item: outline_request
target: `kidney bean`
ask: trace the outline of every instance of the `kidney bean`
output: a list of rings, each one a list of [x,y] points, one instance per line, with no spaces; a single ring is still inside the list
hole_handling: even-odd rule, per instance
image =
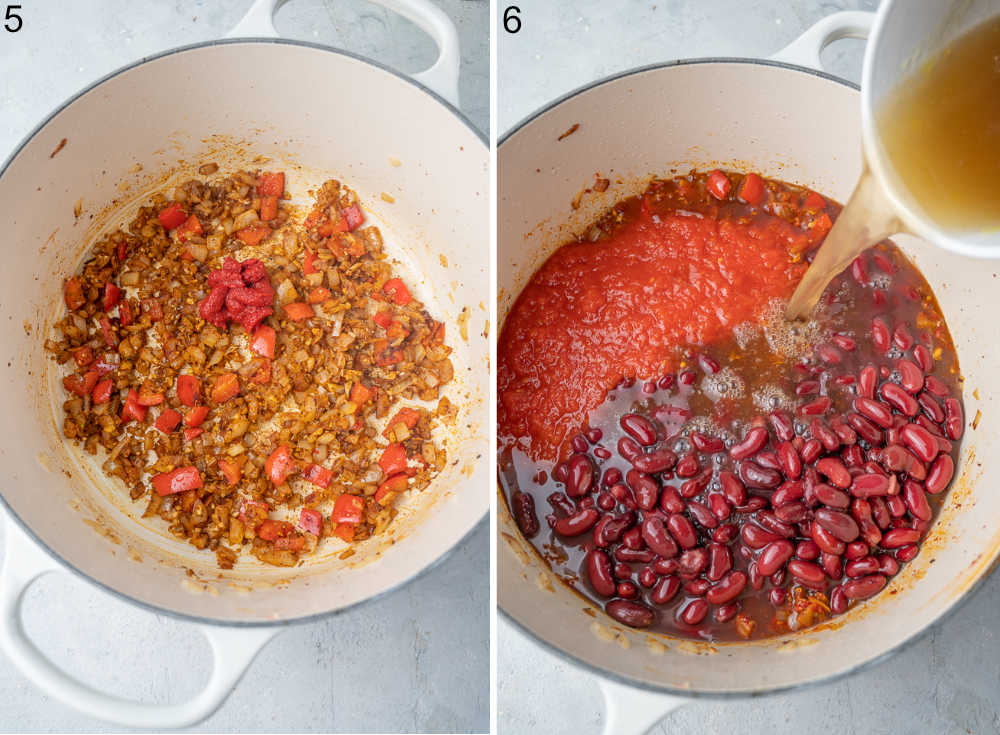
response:
[[[830,592],[830,604],[831,612],[835,614],[841,614],[847,611],[848,605],[848,600],[845,594],[842,586],[837,586]]]
[[[768,415],[768,420],[777,438],[781,441],[790,441],[795,437],[794,424],[790,415],[783,411],[779,410],[773,410]]]
[[[852,445],[856,444],[857,440],[857,433],[847,424],[841,416],[836,416],[830,419],[830,426],[838,438],[841,444]]]
[[[924,487],[915,481],[911,480],[906,480],[903,484],[903,497],[907,507],[914,518],[924,521],[929,521],[932,515],[932,511],[926,497]]]
[[[856,578],[874,574],[879,572],[879,561],[874,557],[869,555],[858,559],[848,561],[844,567],[844,573],[851,578]]]
[[[783,605],[787,598],[787,591],[783,588],[773,588],[768,593],[768,600],[772,606],[779,607]]]
[[[843,359],[843,355],[835,346],[825,343],[814,346],[814,350],[818,358],[823,362],[832,365],[836,365],[841,363]]]
[[[795,548],[790,541],[783,539],[778,539],[766,545],[760,552],[757,558],[757,568],[760,574],[764,576],[770,576],[776,572],[791,558]]]
[[[620,422],[621,428],[642,446],[650,446],[656,443],[657,439],[657,434],[656,429],[652,422],[644,416],[633,413],[622,415]]]
[[[602,485],[608,487],[620,483],[623,479],[622,472],[617,468],[612,467],[605,470],[602,479]]]
[[[759,496],[754,496],[749,498],[745,504],[737,507],[737,511],[744,513],[752,513],[764,508],[768,505],[768,501],[764,498]]]
[[[783,441],[778,445],[776,454],[779,462],[781,471],[789,478],[793,480],[797,479],[801,476],[802,468],[802,462],[798,453],[790,441]]]
[[[797,396],[804,396],[818,393],[820,389],[820,385],[819,381],[813,380],[803,380],[796,385],[795,392]]]
[[[915,543],[919,540],[921,535],[919,531],[907,528],[893,528],[885,533],[882,538],[880,545],[885,549],[895,549],[906,545]]]
[[[662,578],[657,582],[651,591],[649,597],[650,601],[656,604],[661,605],[670,601],[676,594],[680,588],[681,583],[677,576],[670,575]]]
[[[883,435],[881,429],[877,425],[858,413],[851,412],[847,414],[845,418],[849,426],[855,430],[863,439],[873,445],[880,445],[883,439]]]
[[[530,539],[538,533],[540,527],[534,504],[534,499],[530,494],[519,491],[515,491],[512,500],[511,509],[516,523],[523,536]]]
[[[871,504],[867,499],[859,498],[854,498],[851,502],[851,514],[859,524],[863,521],[872,519],[872,508]]]
[[[627,461],[631,463],[643,453],[640,444],[630,437],[621,437],[618,442],[617,447],[619,455],[623,457]]]
[[[889,554],[885,553],[876,556],[879,564],[879,572],[890,577],[896,574],[899,570],[899,564],[895,558]]]
[[[660,506],[666,513],[682,513],[686,508],[686,504],[676,487],[668,485],[663,488],[660,497]]]
[[[820,419],[816,418],[810,422],[810,432],[812,436],[820,441],[826,451],[831,452],[837,450],[840,445],[839,437],[829,427],[825,422]]]
[[[729,518],[732,512],[732,507],[722,494],[718,493],[711,493],[708,498],[710,510],[718,520],[723,521]]]
[[[807,464],[811,464],[813,462],[819,457],[823,450],[821,442],[818,439],[812,438],[805,442],[800,453],[802,461]]]
[[[845,596],[850,600],[862,600],[871,597],[879,592],[886,586],[887,578],[881,574],[873,574],[867,576],[845,582],[842,586]]]
[[[933,368],[933,359],[929,349],[924,344],[919,344],[914,347],[913,354],[915,361],[924,373],[929,373]]]
[[[653,561],[655,556],[652,551],[645,549],[634,549],[624,546],[618,546],[614,552],[615,559],[620,562],[625,563],[634,563],[647,564]]]
[[[632,462],[633,466],[638,470],[645,473],[652,474],[671,469],[676,465],[677,459],[677,455],[666,447],[661,447],[647,454],[643,454],[635,458]]]
[[[664,575],[670,575],[677,572],[679,564],[676,558],[667,559],[657,558],[653,560],[652,567],[657,574]]]
[[[694,520],[704,528],[709,530],[714,529],[719,525],[719,520],[706,504],[696,501],[689,501],[687,510]]]
[[[881,387],[880,392],[884,401],[894,408],[907,416],[915,416],[919,411],[919,405],[916,399],[909,393],[900,386],[894,383],[886,382]]]
[[[630,581],[622,581],[617,584],[616,592],[619,597],[629,599],[633,599],[638,596],[638,589],[634,583]]]
[[[584,508],[567,517],[557,520],[554,529],[558,534],[569,537],[579,536],[592,528],[597,521],[600,515],[598,510],[591,508]]]
[[[917,458],[901,445],[897,444],[891,444],[883,450],[881,457],[882,464],[889,472],[911,472],[913,465],[917,463]]]
[[[844,554],[846,546],[844,542],[840,540],[819,523],[813,522],[811,528],[811,534],[812,539],[819,547],[823,552],[836,555]]]
[[[594,497],[590,496],[586,496],[588,497],[581,498],[578,503],[578,508],[594,508],[596,504]]]
[[[700,597],[704,596],[711,585],[711,582],[703,578],[696,578],[685,582],[682,588],[686,594],[693,596]]]
[[[616,586],[612,571],[610,559],[604,551],[595,549],[588,552],[585,558],[585,564],[590,584],[599,595],[609,597],[615,594]]]
[[[900,548],[895,552],[898,563],[905,563],[910,561],[915,558],[919,551],[919,547],[915,544],[910,544]]]
[[[873,365],[869,364],[863,368],[859,373],[858,382],[858,395],[865,398],[870,399],[874,398],[878,377],[878,373],[877,368]]]
[[[848,335],[836,334],[831,337],[833,342],[844,351],[851,352],[856,349],[856,340]]]
[[[782,468],[776,453],[771,451],[761,451],[753,459],[756,463],[765,468],[781,472]]]
[[[820,508],[815,511],[814,521],[841,541],[846,543],[855,540],[860,532],[856,522],[849,514],[827,508]]]
[[[725,448],[723,441],[720,438],[709,436],[700,432],[692,432],[690,437],[692,444],[698,451],[709,454],[721,451]]]
[[[591,489],[594,479],[594,467],[590,458],[585,454],[578,453],[571,456],[567,463],[568,475],[565,482],[566,492],[570,497],[580,497],[586,494]]]
[[[688,625],[696,625],[702,622],[707,615],[710,609],[709,603],[700,598],[695,598],[678,610],[678,617],[680,621]]]
[[[697,533],[691,521],[685,516],[678,513],[673,513],[668,516],[667,523],[667,527],[671,534],[680,546],[684,549],[692,549],[697,543]]]
[[[783,483],[773,494],[771,498],[771,504],[776,507],[804,498],[804,486],[802,482],[790,480]]]
[[[699,547],[684,551],[678,559],[679,567],[679,571],[682,576],[694,576],[700,574],[708,566],[709,560],[709,553],[705,547]]]
[[[573,451],[582,453],[587,452],[589,448],[589,444],[586,439],[581,433],[572,438],[570,443]]]
[[[786,570],[783,568],[775,572],[770,578],[772,584],[777,587],[780,587],[785,584],[786,578]]]
[[[697,476],[686,481],[680,486],[680,493],[683,498],[692,498],[704,492],[712,478],[712,472],[711,468],[707,468],[697,475]]]
[[[880,543],[882,534],[879,528],[876,524],[874,520],[869,518],[859,522],[859,527],[862,537],[868,546],[872,547],[876,546]]]
[[[697,457],[693,452],[689,452],[680,457],[674,469],[676,476],[682,478],[687,478],[692,477],[698,473],[700,469],[700,464]]]
[[[613,454],[608,450],[602,446],[597,446],[599,447],[594,448],[593,452],[595,456],[603,460],[610,459]]]
[[[804,520],[808,517],[808,510],[803,502],[797,501],[779,506],[775,508],[774,512],[777,518],[783,522],[788,523],[797,523]]]
[[[850,505],[850,498],[848,494],[829,485],[824,483],[819,483],[814,486],[814,492],[817,499],[822,504],[834,509],[843,510],[847,509]]]
[[[932,494],[938,494],[947,488],[954,474],[955,467],[954,462],[950,456],[946,454],[941,454],[933,463],[927,475],[925,486],[927,491]]]
[[[839,458],[829,457],[824,457],[816,462],[815,466],[818,472],[826,477],[834,485],[840,488],[847,488],[851,486],[852,480],[850,473]]]
[[[898,360],[897,365],[900,375],[900,385],[908,392],[915,395],[923,389],[924,379],[924,374],[919,366],[906,358]]]
[[[874,345],[880,352],[884,353],[888,351],[891,341],[890,331],[888,326],[884,320],[880,317],[875,317],[872,322],[871,328],[872,340]]]
[[[707,570],[705,575],[707,579],[713,582],[720,580],[724,575],[732,569],[733,561],[731,551],[724,545],[717,543],[711,543],[708,547],[709,561]]]
[[[893,341],[898,348],[904,351],[908,350],[912,346],[914,341],[911,333],[904,323],[898,323],[893,332]]]
[[[795,528],[789,523],[783,522],[773,513],[765,511],[761,511],[756,514],[754,520],[767,530],[784,537],[791,538],[795,536]]]
[[[824,570],[819,566],[811,562],[795,559],[791,559],[787,564],[788,573],[803,585],[811,587],[821,587],[825,585],[826,577]]]
[[[613,509],[617,503],[616,498],[608,492],[601,492],[597,497],[596,506],[602,510],[608,511]]]
[[[758,591],[762,589],[766,578],[759,572],[755,561],[751,561],[748,565],[747,570],[747,574],[748,582],[751,588]]]
[[[902,440],[912,451],[918,458],[925,462],[932,462],[938,454],[938,443],[935,437],[923,427],[917,424],[908,424],[902,428],[900,432]]]
[[[660,487],[656,480],[649,475],[631,468],[626,474],[626,481],[633,493],[639,507],[644,510],[649,510],[655,507],[659,498]]]
[[[720,606],[715,609],[714,616],[716,622],[723,624],[733,619],[739,612],[741,608],[739,601],[734,601]]]
[[[884,404],[875,400],[865,398],[859,396],[854,399],[852,404],[855,411],[864,416],[882,428],[888,428],[892,426],[893,422],[893,416],[890,408]],[[862,433],[860,429],[852,423],[852,427]]]
[[[677,555],[679,550],[677,545],[660,518],[653,516],[647,516],[643,521],[641,527],[641,535],[649,549],[659,556],[665,558],[670,558]]]
[[[782,536],[762,528],[752,523],[746,523],[741,527],[740,534],[742,539],[746,545],[753,549],[760,549],[774,541],[780,540]]]
[[[870,551],[869,545],[863,541],[855,541],[848,544],[845,550],[844,557],[849,560],[854,560],[862,558],[868,555]]]
[[[721,526],[714,531],[711,537],[713,541],[724,544],[727,544],[733,541],[739,533],[738,528],[735,524],[730,523]]]
[[[889,526],[891,515],[888,509],[888,505],[883,497],[873,497],[869,499],[871,504],[872,514],[874,520],[879,527],[884,530]]]
[[[658,576],[652,567],[646,566],[641,569],[638,577],[640,585],[646,588],[651,588],[658,580]]]
[[[964,413],[961,402],[956,398],[947,398],[945,401],[945,408],[946,418],[944,424],[945,433],[948,438],[954,441],[958,441],[964,433]]]
[[[810,416],[820,415],[829,410],[832,406],[832,402],[830,398],[822,396],[798,407],[798,411],[801,415]]]
[[[924,389],[928,392],[939,398],[945,398],[949,396],[950,392],[946,384],[940,379],[933,375],[926,375],[924,382]]]
[[[630,627],[639,628],[649,627],[655,620],[655,612],[643,604],[629,600],[615,599],[608,602],[605,606],[605,610],[609,616],[621,623]]]
[[[638,526],[634,526],[625,531],[622,536],[622,543],[627,549],[637,550],[644,548],[644,542],[641,533],[641,528]]]
[[[768,441],[768,435],[767,430],[761,427],[753,427],[744,436],[743,440],[733,446],[729,450],[729,454],[732,459],[737,460],[743,459],[749,457],[762,449]]]
[[[739,571],[732,571],[715,584],[710,587],[705,594],[706,599],[709,603],[720,605],[727,603],[735,599],[743,591],[747,584],[748,579],[747,574]]]
[[[747,501],[747,493],[746,488],[742,481],[734,474],[728,471],[719,472],[719,480],[724,494],[727,500],[735,506],[741,506]]]
[[[592,444],[597,444],[603,437],[603,431],[599,428],[592,428],[585,432],[586,439]]]
[[[868,499],[877,496],[883,496],[889,494],[890,484],[890,479],[885,475],[878,473],[866,473],[853,478],[851,483],[850,490],[851,495],[857,498]]]
[[[747,487],[766,489],[774,488],[781,484],[782,480],[782,476],[779,471],[763,467],[750,459],[745,459],[740,464],[739,470],[740,478]]]
[[[795,547],[795,556],[800,559],[808,561],[813,561],[819,558],[821,552],[819,546],[814,541],[806,539],[797,543]]]
[[[843,574],[843,561],[841,557],[836,555],[823,552],[820,557],[820,565],[826,575],[833,580],[838,580],[842,578]]]

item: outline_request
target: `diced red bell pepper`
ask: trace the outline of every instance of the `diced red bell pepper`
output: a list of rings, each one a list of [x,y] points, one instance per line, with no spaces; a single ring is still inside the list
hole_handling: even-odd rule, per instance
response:
[[[161,404],[165,399],[163,392],[155,392],[144,384],[144,385],[140,387],[138,394],[138,402],[144,406],[152,406]]]
[[[350,543],[353,541],[357,524],[341,523],[336,526],[334,531],[334,535],[346,542]]]
[[[168,408],[161,413],[154,423],[155,428],[164,433],[171,433],[179,426],[182,420],[181,414],[176,410]]]
[[[79,279],[74,277],[66,280],[64,287],[64,297],[67,307],[71,310],[75,310],[82,306],[87,302],[82,290],[82,284]]]
[[[211,391],[211,398],[213,402],[221,404],[239,395],[240,391],[240,387],[237,374],[231,373],[225,373],[217,377]]]
[[[200,379],[194,376],[186,374],[179,374],[176,383],[176,389],[178,398],[183,406],[196,406],[200,401],[201,387],[201,383]]]
[[[361,522],[363,513],[364,501],[361,497],[347,494],[342,494],[336,499],[331,518],[334,523],[339,523],[357,524]]]
[[[381,505],[387,505],[397,493],[407,490],[408,478],[406,474],[398,474],[388,478],[378,488],[374,496],[374,500]]]
[[[276,332],[272,327],[265,325],[259,325],[254,331],[251,338],[251,350],[260,356],[273,359],[275,354]]]
[[[294,302],[284,306],[285,313],[288,318],[294,321],[299,321],[308,319],[314,317],[315,313],[311,305],[303,302]]]
[[[320,272],[315,266],[315,262],[317,259],[317,255],[314,251],[306,249],[303,266],[303,274],[308,275]]]
[[[183,209],[179,203],[173,203],[158,213],[158,218],[162,226],[167,230],[172,230],[184,223],[187,219],[187,214]]]
[[[105,315],[100,318],[99,323],[107,346],[112,347],[117,346],[117,336],[114,330],[113,326],[109,317]]]
[[[245,244],[251,246],[256,246],[268,236],[272,232],[269,227],[262,225],[257,225],[241,229],[236,232],[236,237]]]
[[[405,407],[398,410],[394,416],[388,422],[383,432],[383,436],[388,437],[392,427],[399,423],[403,423],[408,429],[413,429],[419,420],[420,416],[420,412],[412,408]]]
[[[268,359],[264,359],[262,363],[255,373],[250,377],[250,382],[256,384],[267,384],[271,381],[272,373],[272,362]]]
[[[318,223],[319,223],[322,218],[322,213],[317,209],[312,209],[303,222],[303,227],[308,230]]]
[[[118,306],[119,319],[121,326],[128,326],[134,322],[134,316],[132,308],[127,299],[122,299]]]
[[[404,305],[412,301],[412,296],[401,279],[397,278],[392,278],[385,282],[383,286],[383,290],[389,298],[398,305]]]
[[[364,404],[374,396],[375,390],[366,386],[359,382],[353,385],[350,394],[350,401],[358,406],[362,406]]]
[[[316,287],[309,291],[307,300],[309,304],[318,304],[330,299],[332,295],[329,289],[322,287]]]
[[[390,349],[388,339],[378,339],[373,341],[373,355],[378,366],[388,366],[401,362],[403,358],[400,350]]]
[[[282,444],[272,451],[265,462],[265,471],[268,477],[274,485],[280,485],[284,483],[289,475],[295,468],[295,463],[288,445]]]
[[[79,348],[73,352],[73,357],[78,367],[86,367],[94,361],[95,355],[93,348],[87,346]]]
[[[295,552],[301,551],[305,545],[305,537],[301,533],[288,536],[280,537],[273,542],[273,548],[281,550],[289,550]]]
[[[286,521],[268,519],[261,522],[256,531],[256,535],[263,540],[273,541],[281,537],[286,536],[294,530],[292,524]]]
[[[742,201],[752,206],[758,205],[763,199],[765,192],[765,185],[763,180],[757,173],[749,173],[743,179],[740,185],[737,195]]]
[[[815,192],[809,191],[804,199],[802,207],[807,210],[816,211],[820,210],[826,207],[826,201],[822,196]]]
[[[364,218],[363,214],[358,206],[355,204],[346,208],[341,212],[348,231],[352,231],[356,229],[364,222]]]
[[[732,187],[732,183],[724,173],[716,169],[709,174],[706,185],[708,190],[711,195],[720,200],[725,200],[728,196]]]
[[[227,485],[231,486],[240,482],[242,475],[242,464],[234,460],[226,458],[219,458],[218,463],[219,469],[226,481]]]
[[[267,222],[276,218],[278,213],[278,197],[274,196],[265,196],[261,201],[260,212],[259,216],[261,221]]]
[[[379,464],[382,469],[384,476],[388,477],[405,471],[407,467],[407,457],[405,449],[401,443],[391,443],[383,452],[379,460]]]
[[[322,514],[318,510],[306,508],[300,510],[299,527],[303,530],[316,536],[321,536],[323,524]]]
[[[104,288],[102,305],[105,312],[110,311],[114,306],[118,304],[121,294],[121,289],[111,282],[106,283]]]
[[[164,473],[157,474],[152,479],[153,486],[158,495],[163,496],[203,488],[203,481],[199,470],[193,466],[186,466]]]
[[[208,406],[201,405],[191,408],[185,415],[184,421],[186,426],[192,428],[199,427],[207,417],[209,410]]]
[[[74,373],[63,378],[63,385],[66,390],[82,397],[91,393],[98,381],[99,375],[95,369],[82,374]]]
[[[124,423],[128,423],[132,420],[136,420],[140,422],[144,421],[148,408],[139,403],[139,393],[134,389],[130,389],[122,409],[121,420]]]
[[[128,255],[128,241],[123,240],[118,243],[116,250],[117,259],[120,263],[124,263]]]
[[[373,316],[373,320],[376,324],[386,330],[394,321],[392,313],[388,311],[378,311]]]
[[[262,196],[270,196],[279,197],[283,195],[285,184],[285,176],[283,172],[265,172],[259,175],[257,186],[257,192]]]
[[[183,432],[184,439],[187,441],[193,440],[195,438],[201,435],[205,430],[201,428],[185,428]]]
[[[97,382],[91,393],[92,402],[96,405],[105,403],[110,400],[113,390],[113,382],[110,378]]]
[[[314,464],[310,464],[303,470],[303,477],[313,484],[323,488],[329,487],[334,473],[329,469],[320,465]]]
[[[187,241],[191,236],[199,236],[203,234],[203,229],[199,219],[196,215],[192,214],[186,220],[183,224],[176,228],[175,233],[177,235],[178,241],[182,243]]]

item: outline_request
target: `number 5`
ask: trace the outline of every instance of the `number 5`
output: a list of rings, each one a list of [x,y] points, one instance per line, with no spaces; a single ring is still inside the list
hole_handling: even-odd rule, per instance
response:
[[[13,33],[19,31],[23,25],[23,21],[20,15],[12,11],[20,10],[22,6],[20,5],[8,5],[6,8],[4,28],[9,32]],[[12,22],[16,22],[16,25],[11,25]]]

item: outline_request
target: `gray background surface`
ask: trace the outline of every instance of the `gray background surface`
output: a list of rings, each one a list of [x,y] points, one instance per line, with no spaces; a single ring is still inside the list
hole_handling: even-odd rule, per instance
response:
[[[197,729],[204,731],[310,731],[329,732],[486,731],[489,726],[489,534],[485,521],[441,564],[417,582],[376,603],[321,622],[289,628],[266,646],[222,709]],[[51,110],[86,85],[125,64],[175,46],[221,37],[239,20],[251,0],[172,2],[22,0],[25,29],[13,35],[0,30],[0,161]],[[120,695],[155,702],[179,702],[195,694],[208,675],[207,647],[201,636],[177,621],[138,610],[68,575],[42,578],[27,594],[27,628],[43,650],[77,676]],[[421,71],[435,59],[434,43],[414,26],[376,6],[357,0],[294,0],[279,10],[275,26],[286,37],[329,44],[368,56],[405,72]],[[44,696],[0,654],[0,731],[106,731],[108,725],[81,715]],[[488,127],[488,4],[483,0],[437,0],[458,25],[462,46],[461,107],[483,131]]]
[[[502,134],[536,109],[590,81],[637,66],[678,58],[706,56],[764,57],[774,53],[823,16],[841,9],[874,9],[876,2],[794,2],[746,0],[612,2],[592,0],[552,3],[541,0],[519,0],[523,29],[515,37],[502,32],[498,19],[498,134]],[[988,733],[1000,731],[1000,643],[997,611],[1000,606],[1000,577],[994,575],[969,602],[930,634],[887,661],[843,681],[798,692],[750,700],[699,700],[680,708],[663,719],[651,733],[763,733],[783,735],[824,732],[851,733]],[[533,732],[582,734],[599,733],[604,707],[594,676],[547,653],[501,617],[498,626],[498,717],[503,735]],[[858,83],[864,44],[859,41],[840,41],[823,54],[828,71]],[[508,2],[497,5],[499,19]]]

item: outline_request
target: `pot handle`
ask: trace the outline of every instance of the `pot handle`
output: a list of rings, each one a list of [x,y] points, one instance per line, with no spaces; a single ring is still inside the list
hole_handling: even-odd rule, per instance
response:
[[[438,47],[438,57],[434,64],[426,70],[409,75],[415,80],[434,91],[455,107],[460,108],[458,86],[460,67],[460,48],[457,31],[451,19],[438,7],[429,0],[370,0],[408,19],[428,34]],[[235,27],[228,33],[226,37],[279,37],[273,23],[274,13],[286,0],[255,0],[248,11]]]
[[[47,658],[26,635],[21,616],[21,605],[24,594],[33,581],[50,572],[65,571],[64,567],[37,546],[15,522],[6,522],[5,527],[7,538],[5,555],[0,573],[0,647],[25,676],[48,695],[90,716],[126,726],[160,730],[194,725],[210,715],[224,702],[261,648],[279,631],[276,627],[240,628],[204,625],[196,625],[209,641],[213,659],[212,673],[202,692],[185,703],[166,705],[134,702],[99,691],[72,677]]]
[[[875,16],[875,12],[859,11],[842,11],[826,16],[801,34],[798,38],[770,57],[771,60],[822,70],[820,54],[825,47],[834,41],[846,38],[868,39]]]
[[[642,735],[673,710],[687,703],[687,699],[666,694],[647,691],[601,678],[599,683],[605,702],[606,712],[603,731],[603,735]]]

